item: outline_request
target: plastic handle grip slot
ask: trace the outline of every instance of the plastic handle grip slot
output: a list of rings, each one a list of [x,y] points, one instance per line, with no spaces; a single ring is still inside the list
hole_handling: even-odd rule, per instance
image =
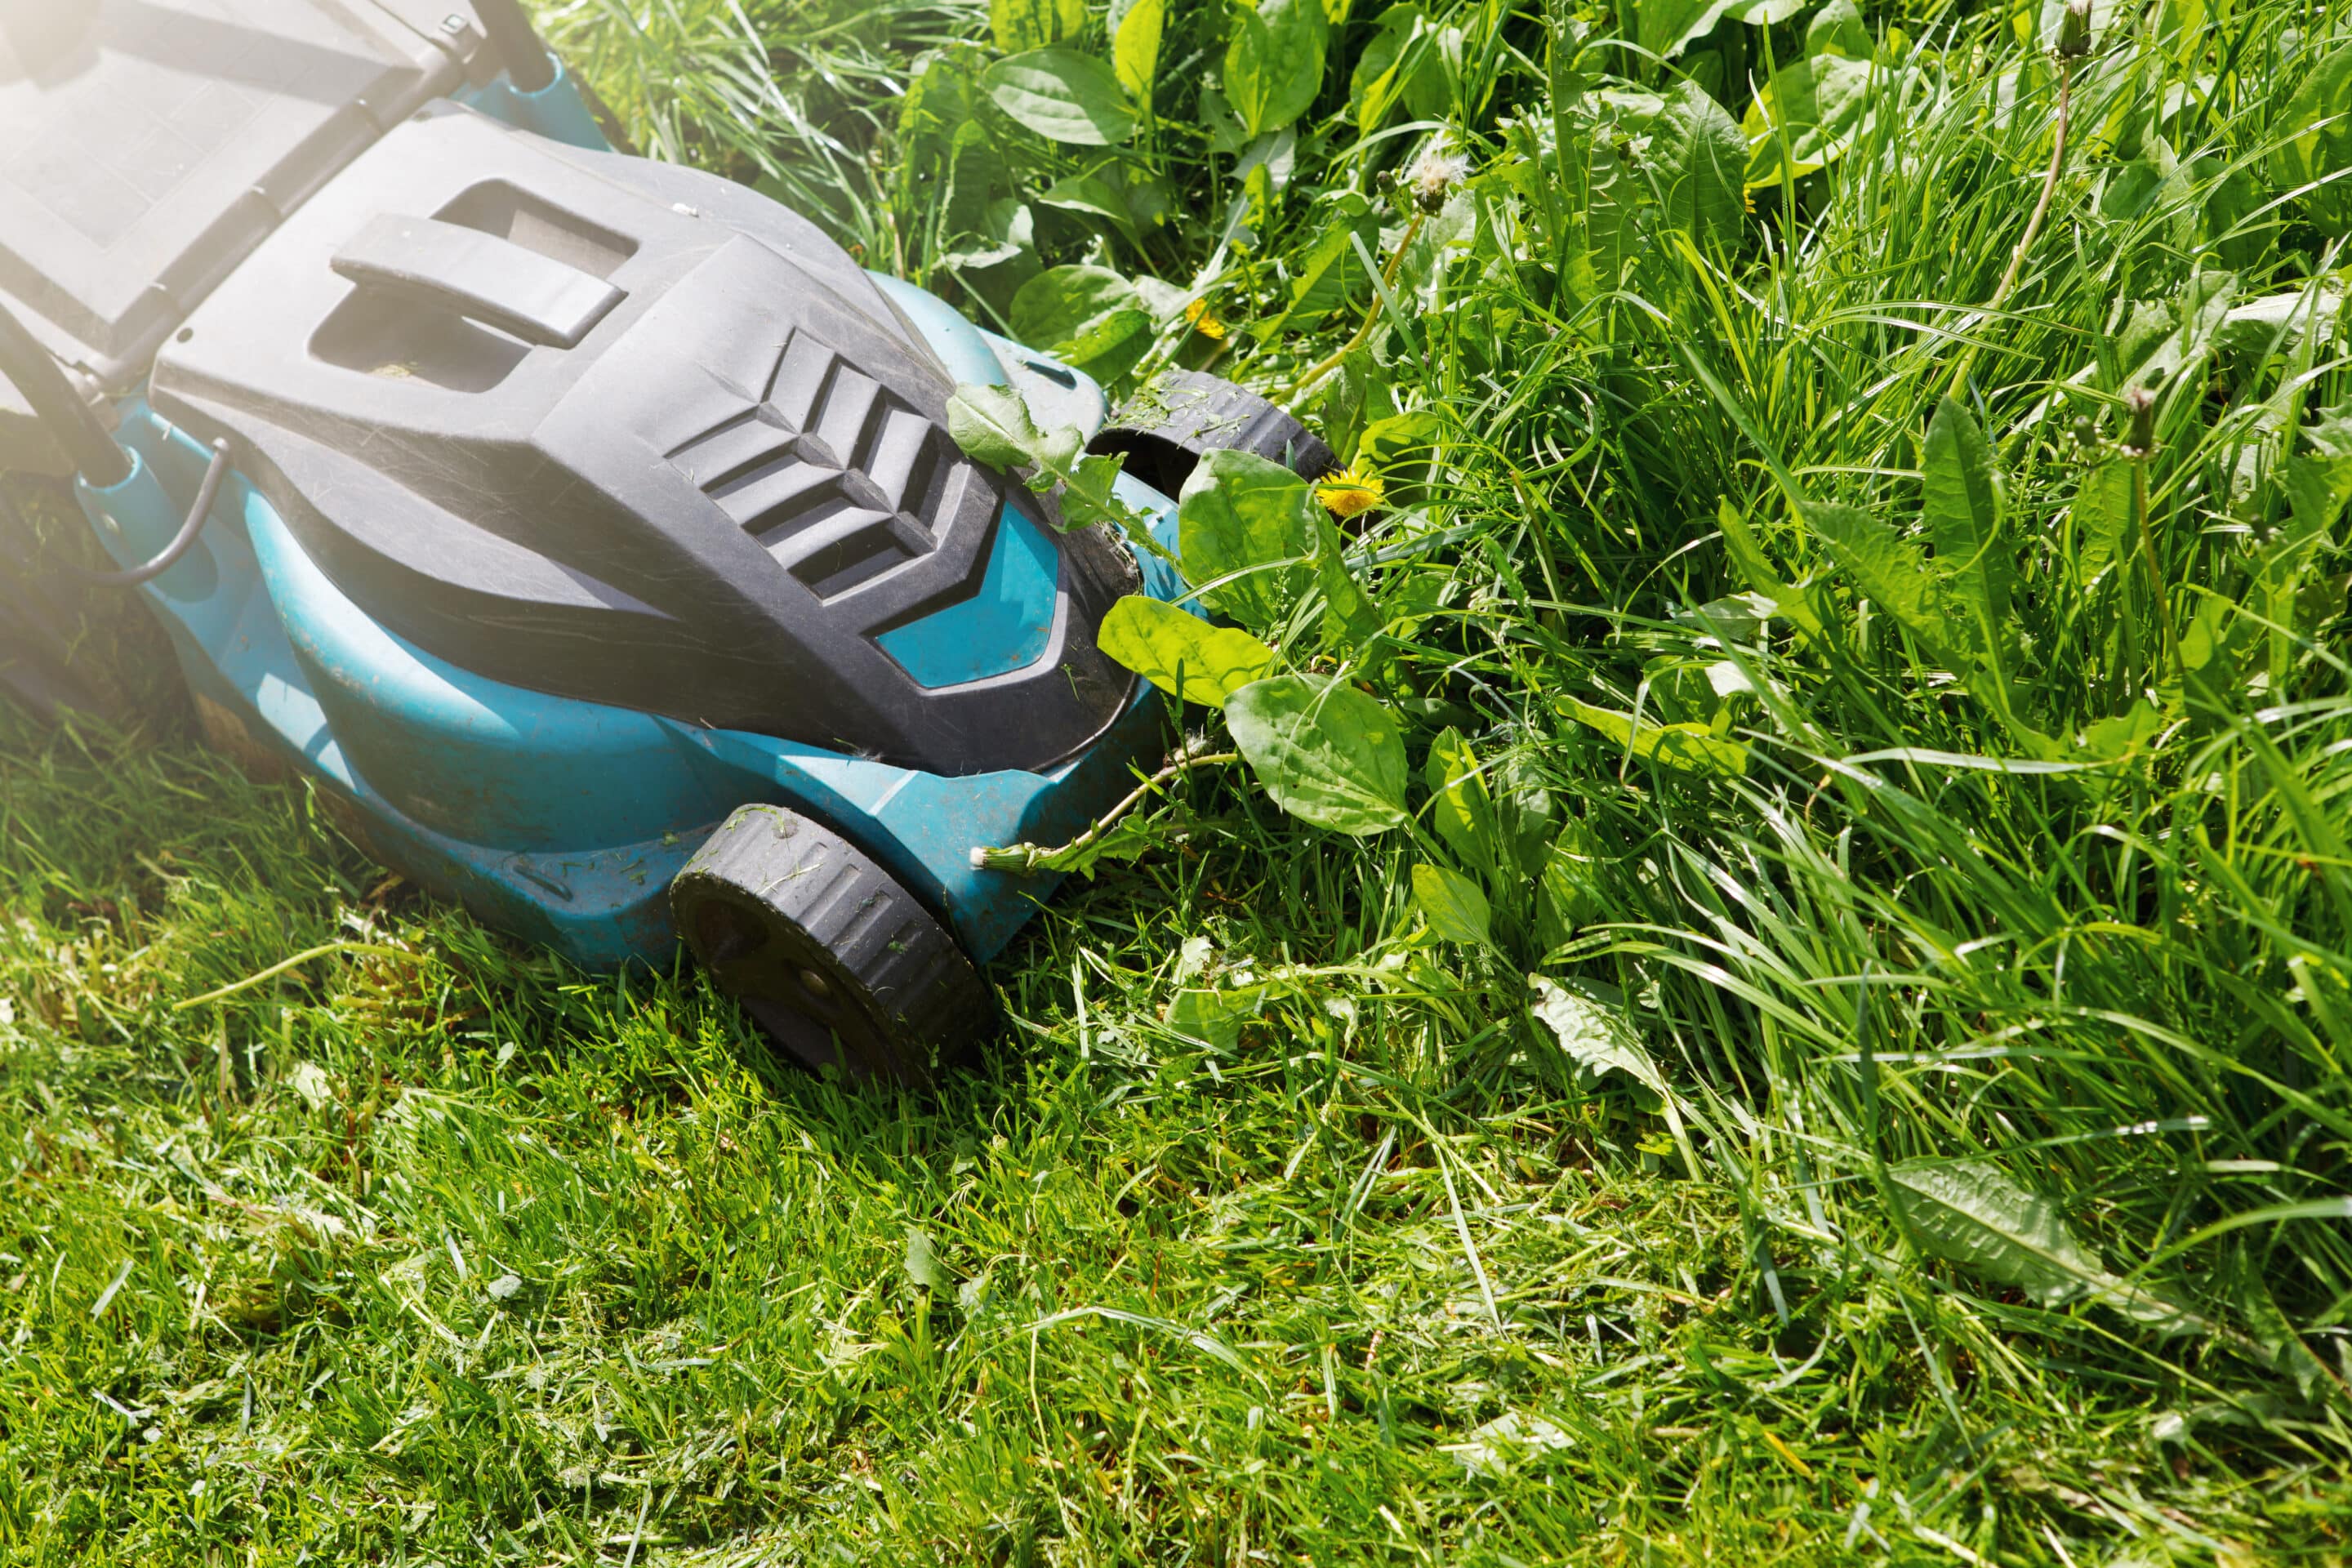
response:
[[[365,289],[386,290],[427,307],[448,310],[535,345],[571,349],[625,297],[624,291],[595,276],[495,235],[436,219],[379,215],[339,250],[331,262],[335,272]]]

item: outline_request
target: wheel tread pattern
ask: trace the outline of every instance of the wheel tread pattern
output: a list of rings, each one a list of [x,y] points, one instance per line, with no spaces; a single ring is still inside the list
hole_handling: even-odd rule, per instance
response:
[[[672,907],[690,949],[722,987],[738,995],[782,1043],[813,1066],[827,1065],[808,1035],[784,1038],[761,1005],[791,1009],[836,1035],[841,1054],[833,1059],[851,1077],[926,1080],[939,1062],[971,1038],[994,1009],[987,984],[942,924],[890,875],[842,836],[779,805],[740,807],[706,842],[671,885]],[[811,970],[824,979],[831,1005],[829,1017],[796,977]],[[733,932],[738,942],[748,929],[758,937],[749,947],[731,947],[719,932]]]
[[[1340,466],[1330,447],[1288,412],[1232,382],[1199,371],[1165,372],[1127,404],[1088,444],[1090,452],[1124,454],[1125,471],[1174,498],[1202,457],[1213,450],[1240,450],[1287,466],[1303,478],[1314,480],[1337,470]]]

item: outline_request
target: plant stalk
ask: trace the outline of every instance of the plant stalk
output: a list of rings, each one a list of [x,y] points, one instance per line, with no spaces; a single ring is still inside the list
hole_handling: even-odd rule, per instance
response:
[[[1994,293],[1979,311],[1980,320],[1989,320],[2003,307],[2018,283],[2025,258],[2037,240],[2050,209],[2063,168],[2071,120],[2071,86],[2074,58],[2062,54],[2058,60],[2060,81],[2052,156],[2033,210]],[[1978,346],[1972,342],[1961,354],[1948,391],[1958,396],[1973,366]]]
[[[1339,349],[1315,363],[1295,379],[1284,401],[1294,402],[1339,367],[1349,354],[1366,344],[1381,318],[1384,292],[1393,289],[1404,256],[1424,223],[1426,215],[1416,209],[1404,234],[1382,271],[1382,291],[1377,291],[1355,333]]]
[[[1158,772],[1147,779],[1082,835],[1064,846],[1050,847],[1025,843],[1006,847],[974,847],[970,853],[971,865],[977,869],[1008,870],[1020,874],[1062,868],[1055,863],[1080,853],[1096,844],[1126,815],[1146,798],[1182,773],[1196,768],[1240,762],[1238,752],[1207,753],[1197,749],[1197,744],[1187,744]]]
[[[2158,625],[2163,667],[2158,678],[2179,672],[2177,640],[2168,609],[2168,596],[2149,516],[2147,469],[2152,451],[2136,448],[2130,457],[2133,478],[2132,508],[2141,539],[2145,564],[2153,598],[2153,614]]]

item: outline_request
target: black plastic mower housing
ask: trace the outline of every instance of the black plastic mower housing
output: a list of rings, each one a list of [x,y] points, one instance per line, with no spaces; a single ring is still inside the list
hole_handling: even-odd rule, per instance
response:
[[[532,689],[819,745],[948,775],[1049,767],[1082,751],[1122,713],[1135,679],[1095,648],[1094,626],[1139,574],[1125,543],[1095,530],[1059,534],[1052,503],[962,456],[944,425],[954,378],[880,287],[812,224],[738,185],[695,171],[557,144],[452,102],[433,103],[391,131],[274,231],[163,346],[152,376],[155,409],[205,441],[224,434],[304,548],[366,615],[427,652],[477,674]],[[1057,552],[1059,583],[1040,655],[1022,668],[940,687],[924,687],[876,640],[974,596],[1012,510]]]

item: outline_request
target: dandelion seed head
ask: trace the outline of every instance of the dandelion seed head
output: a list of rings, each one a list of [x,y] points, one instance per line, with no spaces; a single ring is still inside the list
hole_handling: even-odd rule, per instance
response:
[[[1405,182],[1413,202],[1423,215],[1433,216],[1440,212],[1452,190],[1460,183],[1468,170],[1468,159],[1448,151],[1442,137],[1426,145],[1408,170]]]

